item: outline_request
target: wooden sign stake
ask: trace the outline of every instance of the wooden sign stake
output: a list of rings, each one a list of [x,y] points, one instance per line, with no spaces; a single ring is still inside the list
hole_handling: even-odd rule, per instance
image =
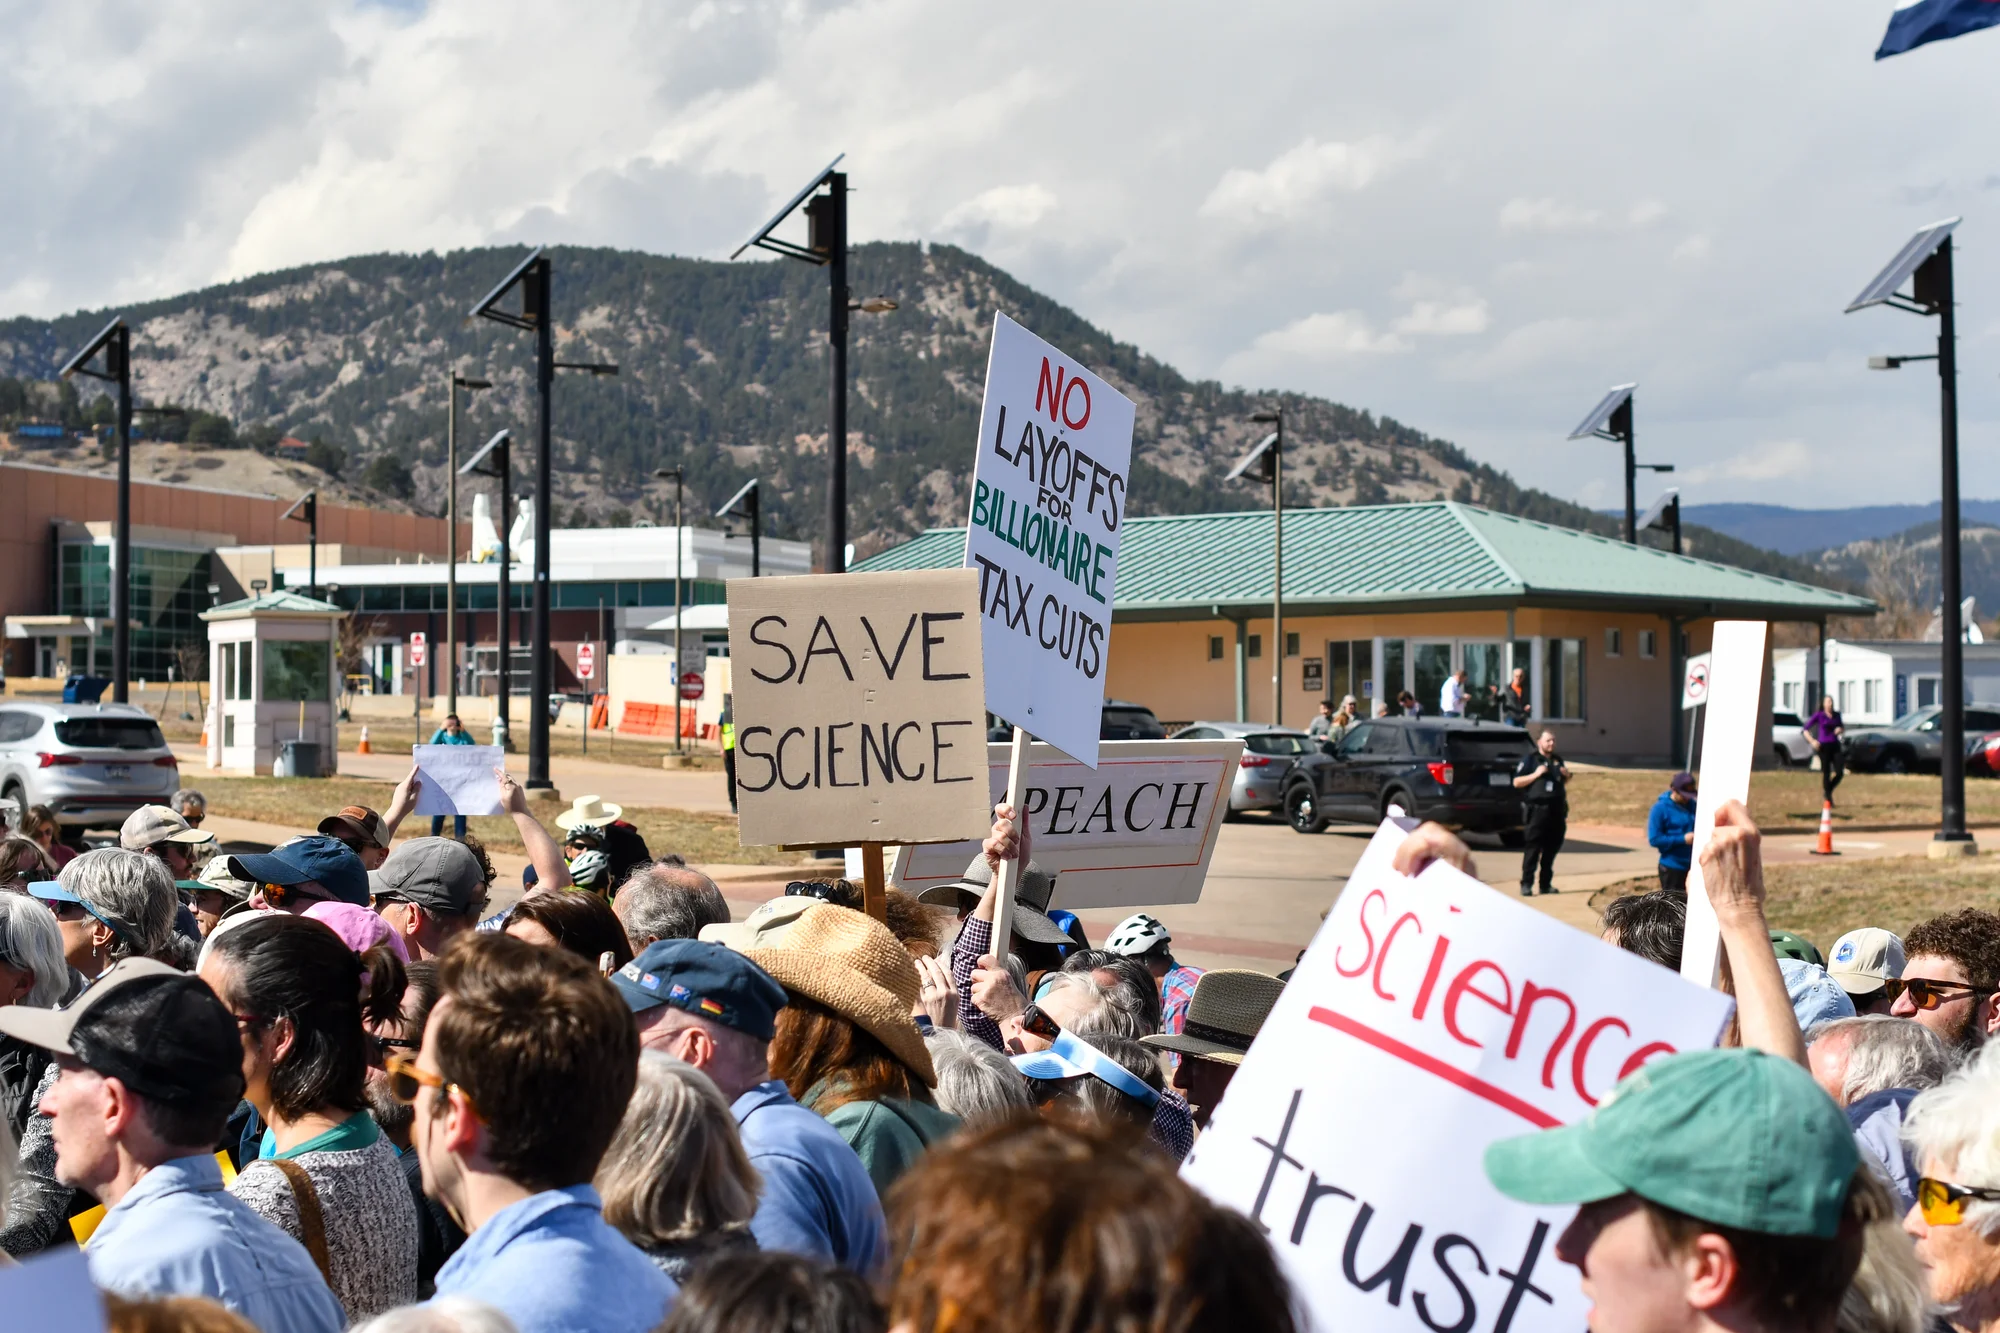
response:
[[[863,871],[863,895],[866,914],[886,924],[886,878],[884,860],[884,845],[879,842],[861,843]]]
[[[1021,863],[1018,857],[999,861],[992,939],[993,956],[1003,969],[1011,943],[1011,916]],[[1005,801],[1015,812],[1016,833],[1025,820],[1021,810],[1029,765],[1027,759],[1029,736],[1019,725],[1014,728],[1010,751],[1009,772]]]

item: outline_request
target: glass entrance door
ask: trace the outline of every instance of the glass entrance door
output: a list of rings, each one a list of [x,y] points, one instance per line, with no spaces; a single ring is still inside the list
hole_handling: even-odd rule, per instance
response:
[[[1460,646],[1462,665],[1467,673],[1467,697],[1465,713],[1467,717],[1484,721],[1498,721],[1500,717],[1498,692],[1508,681],[1510,675],[1506,662],[1506,644],[1496,642],[1463,642]]]
[[[1447,642],[1416,642],[1412,644],[1412,691],[1424,715],[1433,716],[1439,712],[1439,703],[1444,683],[1452,674],[1452,643]]]

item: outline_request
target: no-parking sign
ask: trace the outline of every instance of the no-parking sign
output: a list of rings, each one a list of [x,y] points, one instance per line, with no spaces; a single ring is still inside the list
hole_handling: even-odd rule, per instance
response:
[[[1708,702],[1711,656],[1708,652],[1692,657],[1688,660],[1684,677],[1682,703],[1683,708],[1692,708],[1704,705]]]

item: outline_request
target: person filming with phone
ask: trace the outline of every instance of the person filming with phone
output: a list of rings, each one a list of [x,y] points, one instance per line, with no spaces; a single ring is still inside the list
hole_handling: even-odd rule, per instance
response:
[[[1550,894],[1557,892],[1553,884],[1553,862],[1565,839],[1567,810],[1566,788],[1569,775],[1566,765],[1556,752],[1556,737],[1546,728],[1538,736],[1536,752],[1518,761],[1512,785],[1522,793],[1524,810],[1524,844],[1520,886],[1521,896],[1532,896],[1536,891],[1536,876],[1539,868],[1539,893]]]

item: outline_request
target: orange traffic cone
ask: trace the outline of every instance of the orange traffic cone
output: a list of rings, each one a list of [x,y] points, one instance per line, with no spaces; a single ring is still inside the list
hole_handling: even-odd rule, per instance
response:
[[[1823,856],[1839,855],[1832,846],[1832,804],[1829,800],[1824,802],[1818,837],[1818,843],[1812,854]]]
[[[357,749],[357,754],[372,754],[372,748],[368,728],[365,724],[362,729]]]

